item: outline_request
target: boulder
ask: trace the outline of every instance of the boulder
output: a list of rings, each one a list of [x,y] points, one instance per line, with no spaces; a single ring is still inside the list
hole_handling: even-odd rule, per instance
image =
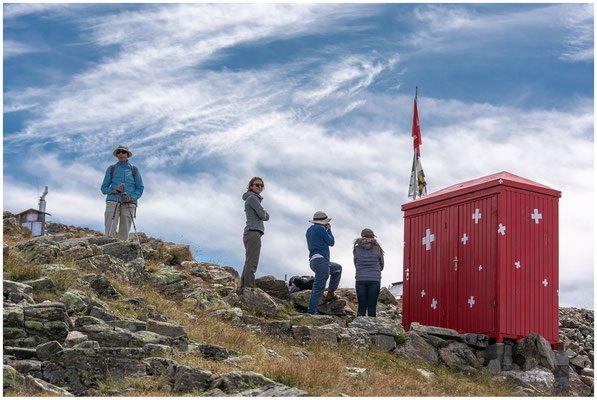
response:
[[[20,360],[37,358],[37,354],[36,349],[32,348],[17,347],[9,346],[4,346],[3,350],[3,355],[9,355],[14,357]]]
[[[471,333],[467,333],[459,335],[462,339],[462,340],[466,345],[481,349],[486,348],[489,344],[489,338],[487,335]]]
[[[219,361],[227,359],[230,357],[238,355],[236,351],[225,348],[224,347],[211,344],[195,344],[190,351],[199,354],[205,358],[214,360]]]
[[[398,303],[396,299],[391,293],[388,288],[384,287],[382,287],[379,294],[378,298],[378,302],[383,304],[396,306]]]
[[[278,383],[267,385],[259,388],[251,389],[235,394],[235,396],[244,397],[303,397],[307,396],[307,392],[293,387],[292,388],[282,384]]]
[[[63,342],[69,330],[69,321],[64,305],[60,303],[49,302],[23,306],[7,306],[3,308],[4,332],[3,342],[4,346],[10,346],[34,348],[39,344],[55,340],[59,342]]]
[[[550,344],[545,338],[535,333],[531,333],[531,334],[515,343],[513,350],[513,361],[515,362],[525,371],[532,369],[538,365],[548,368],[550,371],[555,372],[557,368],[556,359]]]
[[[3,243],[3,259],[5,262],[8,258],[10,254],[10,248],[7,244]]]
[[[157,376],[163,375],[169,377],[170,379],[174,379],[176,375],[179,365],[176,361],[169,359],[158,357],[151,357],[144,359],[147,364],[147,374]]]
[[[580,376],[576,372],[575,368],[569,365],[569,376],[570,394],[574,396],[588,396],[592,393],[591,387],[586,384],[582,381]]]
[[[70,331],[67,336],[65,340],[64,345],[67,347],[72,347],[83,342],[85,342],[89,340],[88,336],[78,331]]]
[[[189,245],[170,243],[172,242],[165,242],[164,246],[168,254],[173,255],[172,264],[181,265],[182,262],[187,261],[193,261],[194,259],[192,254],[190,250],[190,246]]]
[[[352,328],[343,328],[339,334],[337,334],[338,340],[342,343],[347,343],[359,348],[368,349],[372,342],[372,336],[365,330],[361,328]]]
[[[187,276],[182,272],[168,267],[163,267],[154,273],[148,273],[147,276],[148,281],[161,293],[165,296],[171,298],[182,301],[184,289],[188,286]]]
[[[51,360],[54,355],[63,350],[63,348],[58,341],[51,341],[38,345],[36,348],[36,355],[38,359],[42,361],[46,361]]]
[[[299,326],[293,326],[292,331],[294,338],[298,341],[302,343],[307,342],[322,343],[328,345],[337,346],[337,335],[333,328],[327,327]]]
[[[174,324],[148,319],[146,326],[147,331],[153,332],[162,335],[173,338],[181,336],[188,336],[183,325]]]
[[[5,301],[11,303],[19,303],[23,301],[26,303],[34,304],[35,302],[33,298],[28,294],[32,292],[33,288],[29,285],[23,283],[4,280],[3,283],[3,296]]]
[[[214,378],[210,386],[210,389],[220,389],[225,393],[230,394],[265,386],[272,386],[277,383],[258,373],[251,371],[233,371],[233,372],[222,374]]]
[[[398,346],[394,353],[400,357],[407,358],[407,359],[425,361],[433,363],[438,362],[438,351],[431,345],[416,331],[411,330],[405,334],[406,339],[404,343]]]
[[[14,246],[14,249],[20,251],[24,256],[26,262],[40,264],[49,264],[63,255],[59,246],[54,242],[44,237],[40,237],[38,238],[34,238]]]
[[[79,331],[87,336],[89,340],[96,341],[103,347],[141,347],[148,342],[144,337],[136,333],[131,332],[127,330],[116,327],[112,327],[105,325],[86,325],[77,328]]]
[[[143,360],[146,354],[142,349],[121,347],[101,347],[99,348],[68,348],[57,354],[54,361],[56,365],[53,383],[61,386],[65,385],[71,387],[76,384],[76,391],[81,391],[80,385],[89,388],[97,388],[99,381],[105,380],[108,376],[115,381],[130,377],[139,377],[146,376],[146,364]]]
[[[268,275],[256,279],[255,282],[256,287],[260,288],[271,296],[279,299],[286,300],[290,300],[290,294],[286,282],[282,280],[276,279],[273,275]]]
[[[101,246],[103,253],[109,255],[122,261],[126,263],[134,260],[139,257],[140,252],[140,248],[136,242],[128,241],[117,241],[111,243],[105,244]]]
[[[174,380],[173,392],[179,394],[183,393],[202,392],[208,389],[212,380],[212,374],[209,370],[197,367],[193,367],[181,365],[182,366],[178,366]]]
[[[91,299],[84,292],[77,290],[73,289],[69,289],[60,297],[59,301],[65,305],[66,309],[69,314],[84,314],[90,309]]]
[[[520,385],[533,390],[539,394],[547,395],[551,394],[554,388],[555,380],[553,373],[546,368],[539,366],[526,371],[505,371],[500,374],[506,377],[511,382],[516,385]]]
[[[102,248],[94,244],[82,243],[78,245],[72,246],[66,246],[62,243],[58,243],[61,249],[63,254],[67,259],[75,261],[99,255],[103,253]]]
[[[360,328],[365,330],[369,333],[373,335],[387,335],[393,337],[400,334],[403,330],[401,325],[395,321],[383,318],[379,318],[363,316],[357,316],[352,322],[348,323],[348,328]]]
[[[56,286],[55,285],[53,281],[50,277],[45,276],[43,277],[42,277],[25,281],[23,283],[28,285],[32,287],[34,289],[32,290],[43,291],[50,291],[54,290]]]
[[[478,360],[473,352],[469,348],[467,345],[461,343],[451,342],[448,346],[439,349],[439,358],[444,364],[450,368],[466,372],[475,372],[481,369],[482,365]]]
[[[437,336],[444,339],[461,341],[462,339],[457,331],[452,329],[432,326],[419,325],[421,324],[414,322],[412,322],[409,331],[415,331],[419,333],[424,333],[428,335],[432,335]]]
[[[267,316],[276,316],[280,312],[276,303],[273,298],[261,289],[257,288],[242,288],[238,294],[238,301],[252,309],[257,313]]]
[[[147,330],[147,322],[142,321],[128,318],[123,319],[110,321],[105,322],[108,326],[117,327],[128,330],[132,332],[136,332],[140,331]]]
[[[226,304],[217,291],[212,289],[208,289],[200,287],[194,287],[191,291],[184,294],[185,302],[187,299],[194,300],[193,304],[196,308],[203,309],[211,309],[217,307],[221,307]]]
[[[94,291],[98,296],[103,297],[111,298],[112,299],[120,297],[120,294],[117,289],[113,286],[108,278],[104,275],[89,274],[84,277],[84,279]]]

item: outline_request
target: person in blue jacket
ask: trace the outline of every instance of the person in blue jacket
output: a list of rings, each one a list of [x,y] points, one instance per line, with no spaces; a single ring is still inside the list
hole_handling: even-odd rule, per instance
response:
[[[101,186],[101,192],[107,195],[106,201],[105,218],[105,235],[112,237],[116,237],[116,232],[119,226],[118,235],[119,240],[127,240],[132,221],[136,214],[137,201],[142,195],[144,188],[140,172],[135,166],[129,163],[128,159],[132,157],[132,153],[127,146],[121,144],[114,150],[113,155],[118,159],[117,163],[112,165],[107,168],[105,176]]]
[[[371,229],[366,228],[361,231],[361,237],[354,240],[353,254],[356,273],[356,289],[358,304],[357,316],[365,316],[366,310],[369,317],[376,317],[376,305],[380,291],[381,273],[384,267],[384,252]]]
[[[306,232],[306,236],[309,253],[310,268],[315,273],[315,277],[309,302],[307,313],[312,314],[317,314],[318,306],[320,300],[323,295],[328,278],[330,279],[326,298],[331,300],[340,298],[334,293],[338,286],[341,278],[342,268],[340,264],[330,262],[330,254],[329,247],[334,245],[335,241],[330,224],[331,219],[322,211],[317,211],[309,222],[313,224]]]

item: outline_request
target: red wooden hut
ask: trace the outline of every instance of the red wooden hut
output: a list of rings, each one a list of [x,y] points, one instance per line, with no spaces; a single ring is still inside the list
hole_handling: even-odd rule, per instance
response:
[[[408,330],[411,322],[454,329],[461,333],[485,333],[500,343],[506,338],[520,339],[535,331],[555,345],[558,341],[558,205],[561,192],[507,172],[499,173],[455,185],[402,205],[404,213],[404,272],[403,325]]]

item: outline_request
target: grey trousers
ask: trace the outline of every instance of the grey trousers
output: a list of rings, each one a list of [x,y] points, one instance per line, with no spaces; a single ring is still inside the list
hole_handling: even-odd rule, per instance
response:
[[[128,240],[129,233],[132,222],[131,214],[134,218],[136,214],[136,205],[132,203],[119,203],[112,201],[106,201],[105,220],[105,232],[106,236],[112,237],[116,238],[116,234],[118,227],[118,239],[123,240]]]
[[[247,287],[248,288],[255,288],[255,272],[256,274],[260,254],[261,242],[261,236],[260,232],[254,231],[245,231],[243,235],[243,241],[245,248],[245,262],[241,278],[241,288]]]

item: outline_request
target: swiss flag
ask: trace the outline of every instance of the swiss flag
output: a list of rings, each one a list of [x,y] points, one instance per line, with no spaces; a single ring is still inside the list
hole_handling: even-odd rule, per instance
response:
[[[414,109],[412,129],[413,145],[416,150],[418,156],[420,157],[420,150],[419,148],[422,142],[421,138],[421,134],[418,114],[417,107],[417,100],[415,96],[414,103]]]

